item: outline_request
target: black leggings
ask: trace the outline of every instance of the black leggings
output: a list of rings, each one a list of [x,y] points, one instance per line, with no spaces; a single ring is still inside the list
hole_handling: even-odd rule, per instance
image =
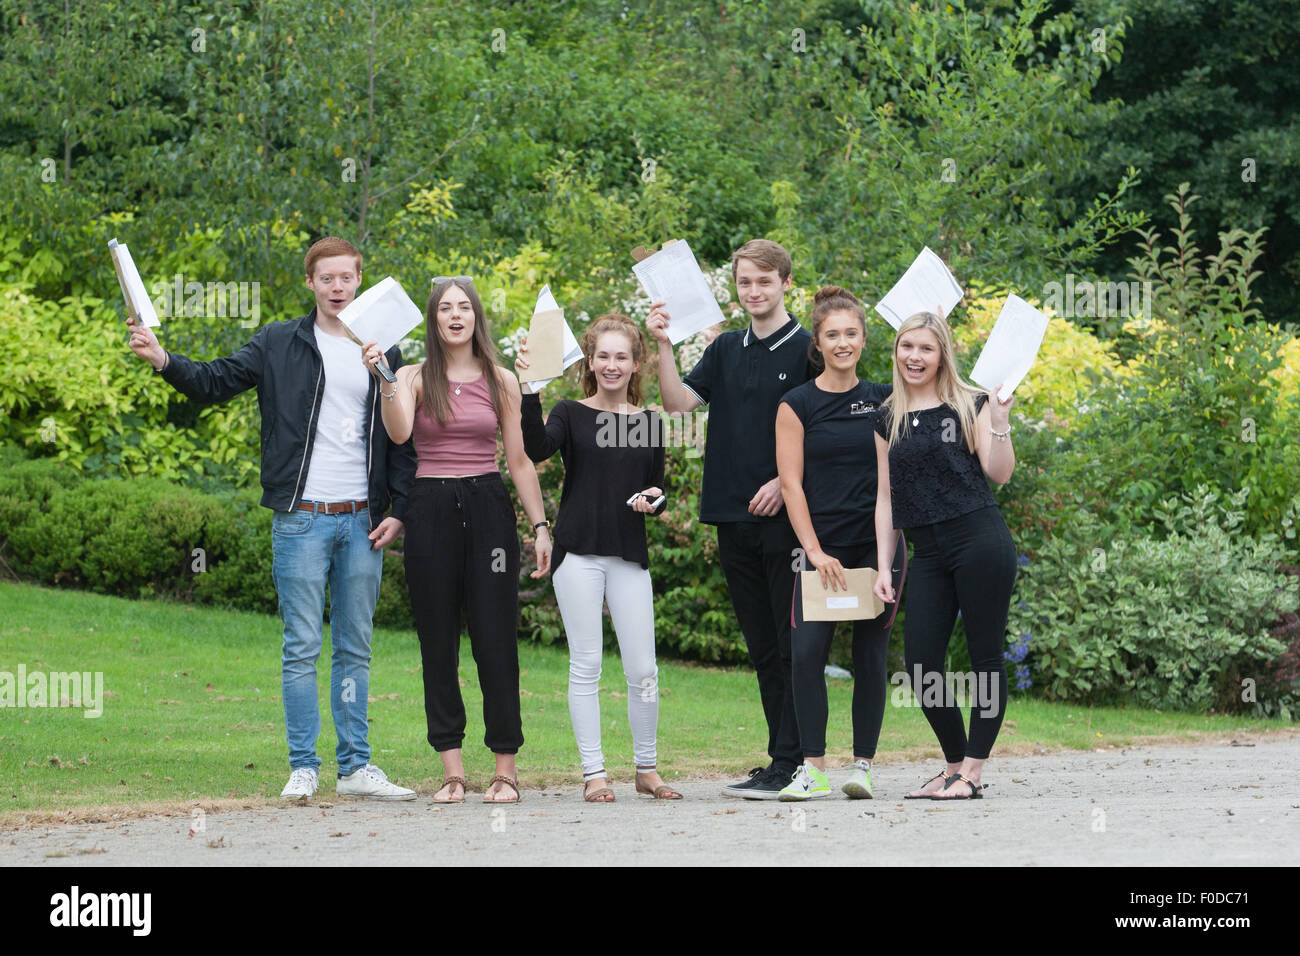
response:
[[[795,623],[791,638],[794,703],[802,753],[806,757],[821,757],[825,755],[828,708],[825,672],[837,621],[804,621],[802,613],[802,588],[797,571],[792,615]],[[882,625],[888,620],[890,607],[886,607],[885,613],[874,619],[853,621],[852,653],[854,672],[852,715],[854,756],[874,758],[881,729],[887,692],[887,657],[889,632]],[[845,568],[874,566],[877,559],[875,540],[871,540],[861,545],[848,549],[823,545],[821,550],[839,560]]]
[[[467,721],[457,675],[463,611],[483,697],[486,747],[498,754],[515,754],[522,744],[517,638],[520,553],[514,510],[500,473],[462,478],[415,478],[406,513],[404,548],[406,578],[420,642],[429,743],[438,751],[461,748]]]
[[[906,531],[914,549],[906,580],[905,657],[908,676],[949,763],[960,763],[964,758],[987,759],[1004,718],[1008,686],[1003,655],[1008,611],[1017,568],[1017,551],[997,506],[990,506],[953,519]],[[955,675],[972,704],[969,743],[963,716],[945,682],[945,659],[959,607],[964,621],[973,675]]]

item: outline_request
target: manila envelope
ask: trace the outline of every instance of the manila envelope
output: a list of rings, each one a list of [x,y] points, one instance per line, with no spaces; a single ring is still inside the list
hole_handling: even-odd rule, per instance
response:
[[[845,568],[843,572],[849,589],[833,591],[823,589],[819,571],[809,570],[801,572],[803,620],[808,621],[833,621],[871,619],[883,614],[884,604],[872,593],[877,574],[875,568]]]
[[[564,315],[562,309],[553,309],[533,313],[527,339],[529,368],[526,373],[525,381],[532,382],[557,378],[564,372]]]

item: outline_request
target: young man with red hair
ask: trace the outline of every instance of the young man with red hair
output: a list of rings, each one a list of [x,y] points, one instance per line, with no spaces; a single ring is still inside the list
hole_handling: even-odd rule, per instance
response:
[[[223,402],[250,388],[257,388],[261,420],[261,504],[273,510],[273,576],[283,625],[282,686],[291,775],[280,796],[287,799],[307,799],[317,791],[320,761],[315,751],[320,729],[316,665],[322,646],[325,593],[329,590],[332,655],[330,701],[337,734],[338,795],[390,800],[414,800],[414,791],[393,785],[369,760],[367,709],[372,619],[380,588],[382,549],[398,535],[417,460],[409,443],[394,446],[380,420],[380,391],[358,358],[359,348],[346,336],[338,314],[355,296],[361,281],[361,254],[349,241],[329,236],[312,245],[305,258],[306,285],[315,295],[315,307],[302,318],[267,324],[234,354],[203,363],[163,349],[152,331],[129,320],[131,349],[169,384],[196,403]],[[394,370],[402,364],[395,346],[385,356]]]
[[[751,770],[749,778],[724,788],[724,794],[752,799],[776,799],[802,759],[793,705],[791,646],[791,613],[797,540],[784,509],[775,456],[775,419],[780,400],[787,391],[815,376],[807,358],[811,336],[784,307],[784,296],[791,286],[791,259],[777,242],[756,238],[733,252],[732,264],[739,302],[752,319],[748,329],[726,331],[712,341],[685,380],[680,377],[668,333],[669,317],[662,302],[653,303],[646,327],[659,343],[659,379],[664,410],[672,414],[687,413],[709,404],[699,520],[716,526],[719,559],[751,661],[755,668],[769,735],[770,767]]]

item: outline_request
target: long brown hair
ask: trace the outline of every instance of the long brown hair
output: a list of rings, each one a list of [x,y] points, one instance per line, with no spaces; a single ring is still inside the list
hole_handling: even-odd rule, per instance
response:
[[[898,343],[903,335],[917,329],[929,329],[939,342],[940,360],[936,375],[936,391],[940,401],[957,411],[968,450],[975,454],[975,414],[974,396],[982,394],[981,390],[962,381],[956,371],[952,338],[948,323],[941,317],[931,312],[921,312],[912,315],[901,324],[895,336],[892,353],[893,377],[893,393],[882,403],[881,412],[888,410],[889,442],[891,447],[910,431],[906,396],[908,387],[900,370],[898,359]]]
[[[812,339],[808,347],[808,358],[819,373],[825,369],[825,361],[817,346],[817,338],[822,321],[831,313],[839,311],[846,311],[858,318],[865,342],[865,310],[861,303],[853,294],[839,286],[823,286],[816,291],[814,298],[814,307],[811,315]]]
[[[497,376],[496,347],[489,331],[482,303],[471,282],[450,279],[434,286],[429,299],[426,314],[426,356],[421,373],[423,395],[422,406],[427,416],[443,426],[454,414],[449,396],[446,347],[439,332],[437,312],[441,300],[453,285],[462,290],[469,298],[474,316],[474,327],[471,340],[473,355],[477,357],[484,376],[493,409],[500,422],[503,405],[503,401]]]
[[[610,312],[599,317],[589,325],[582,335],[580,345],[585,358],[581,383],[585,396],[590,397],[597,393],[598,383],[591,365],[596,350],[598,337],[605,332],[615,332],[625,335],[629,341],[633,359],[639,367],[630,375],[627,388],[628,404],[639,406],[642,402],[641,379],[641,370],[647,350],[647,343],[639,326],[629,317],[620,313]]]

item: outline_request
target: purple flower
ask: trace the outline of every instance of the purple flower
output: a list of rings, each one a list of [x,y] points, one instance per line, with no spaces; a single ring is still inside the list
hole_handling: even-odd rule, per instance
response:
[[[1015,642],[1011,645],[1010,649],[1004,652],[1004,659],[1012,663],[1020,664],[1024,660],[1027,655],[1032,635],[1026,632],[1021,634]]]

